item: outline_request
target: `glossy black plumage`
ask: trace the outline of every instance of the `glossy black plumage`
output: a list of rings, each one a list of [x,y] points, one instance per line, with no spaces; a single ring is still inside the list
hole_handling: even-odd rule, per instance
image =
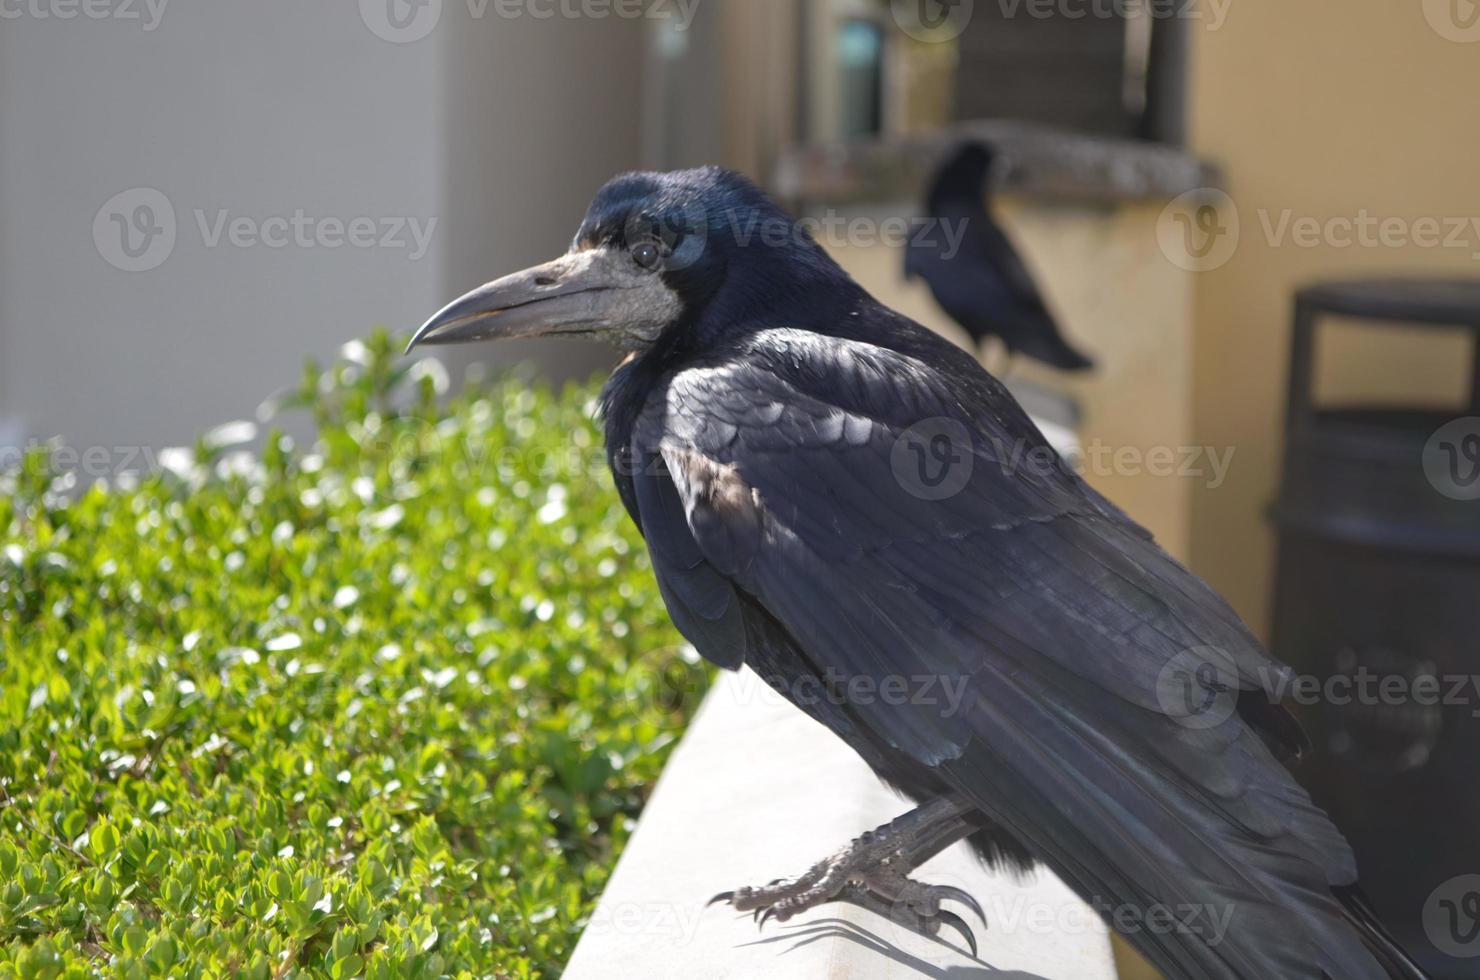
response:
[[[608,456],[622,500],[643,533],[673,621],[707,659],[730,669],[746,664],[859,752],[879,776],[918,801],[958,793],[977,808],[981,829],[971,840],[987,860],[1021,867],[1040,860],[1104,914],[1160,908],[1202,917],[1168,930],[1143,929],[1127,937],[1173,980],[1419,977],[1364,908],[1349,847],[1280,763],[1302,750],[1302,734],[1275,698],[1286,677],[1217,594],[1160,550],[1150,535],[1065,468],[1006,390],[966,353],[876,302],[747,180],[723,170],[619,177],[599,193],[575,240],[575,252],[626,252],[634,234],[660,235],[666,262],[655,274],[680,301],[678,317],[618,368],[603,393]],[[793,229],[788,236],[739,235],[760,221]],[[452,319],[422,328],[431,337],[468,320],[461,300]],[[1168,679],[1186,683],[1198,706],[1168,696]]]
[[[994,156],[986,145],[970,141],[956,149],[931,179],[923,215],[942,227],[941,233],[914,236],[906,250],[905,276],[918,276],[926,282],[938,304],[978,343],[988,336],[999,336],[1007,348],[1062,370],[1073,371],[1093,367],[1093,362],[1069,344],[1015,247],[988,210],[986,183]],[[955,233],[960,235],[959,247],[951,248]]]

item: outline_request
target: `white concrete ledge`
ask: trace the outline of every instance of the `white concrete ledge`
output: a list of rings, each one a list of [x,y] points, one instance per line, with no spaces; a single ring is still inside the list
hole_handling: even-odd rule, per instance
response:
[[[933,977],[954,980],[1112,980],[1116,976],[1108,934],[1092,910],[1045,870],[1023,881],[983,869],[962,843],[926,864],[916,876],[928,882],[957,885],[975,896],[987,912],[990,928],[974,927],[981,951],[977,959],[945,941],[924,937],[850,904],[829,905],[759,932],[749,916],[705,902],[718,891],[799,873],[825,854],[911,807],[882,786],[852,750],[770,690],[753,673],[725,674],[712,691],[673,755],[563,976],[568,980],[612,980],[616,978],[885,978]]]

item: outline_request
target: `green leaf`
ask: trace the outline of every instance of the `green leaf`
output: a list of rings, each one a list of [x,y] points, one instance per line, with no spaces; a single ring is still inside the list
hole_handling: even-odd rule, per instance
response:
[[[141,926],[132,926],[123,931],[123,948],[130,953],[137,955],[143,952],[148,942],[149,935],[147,930]]]
[[[331,976],[337,980],[344,980],[358,975],[364,967],[364,961],[360,956],[352,954],[335,960],[331,969]]]
[[[120,836],[112,824],[105,818],[95,823],[89,835],[89,848],[93,857],[101,864],[107,863],[118,851],[120,844]]]

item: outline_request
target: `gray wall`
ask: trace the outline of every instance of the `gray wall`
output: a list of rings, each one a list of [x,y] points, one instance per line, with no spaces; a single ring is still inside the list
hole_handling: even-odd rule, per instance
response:
[[[555,20],[471,18],[465,5],[452,5],[448,56],[446,162],[448,211],[446,266],[449,298],[502,273],[552,258],[566,251],[595,192],[610,176],[642,166],[643,71],[648,24],[640,21],[611,19]],[[494,356],[505,359],[538,358],[548,375],[559,378],[585,377],[617,360],[609,348],[566,340],[525,342],[493,348],[449,350],[447,360]]]
[[[18,418],[32,437],[60,435],[77,448],[187,445],[199,431],[224,420],[250,416],[265,395],[296,380],[305,355],[324,357],[378,323],[408,330],[455,291],[564,248],[594,188],[609,174],[637,165],[645,24],[633,20],[503,18],[491,4],[475,19],[465,0],[447,0],[422,39],[397,42],[383,19],[388,0],[324,4],[279,0],[167,3],[158,19],[138,0],[138,20],[18,16],[0,21],[0,434]],[[128,271],[118,220],[133,221],[141,203],[157,205],[146,227],[168,224],[157,199],[128,195],[99,215],[108,200],[135,187],[159,190],[174,211],[175,244],[160,263],[168,236],[155,236],[146,271]],[[224,209],[229,219],[249,218],[244,237],[289,235],[284,247],[207,240]],[[374,220],[376,245],[325,247],[343,233],[333,224],[362,217]],[[420,257],[409,227],[382,246],[395,221],[413,220],[436,231]],[[305,246],[265,218],[311,218]],[[586,354],[560,363],[586,370],[611,358]]]

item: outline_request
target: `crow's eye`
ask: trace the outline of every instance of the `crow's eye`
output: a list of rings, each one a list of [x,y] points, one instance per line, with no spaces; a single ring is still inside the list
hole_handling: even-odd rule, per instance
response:
[[[661,252],[658,246],[651,242],[644,242],[635,246],[631,251],[633,259],[641,268],[651,271],[657,267],[661,259]]]

